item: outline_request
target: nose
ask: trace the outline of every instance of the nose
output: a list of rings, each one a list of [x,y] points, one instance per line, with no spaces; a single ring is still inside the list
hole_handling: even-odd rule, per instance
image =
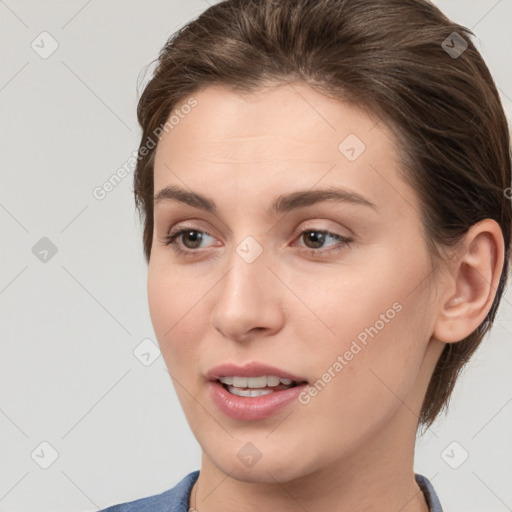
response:
[[[247,341],[256,337],[267,336],[277,333],[283,326],[284,316],[282,308],[284,288],[273,272],[267,266],[269,262],[264,252],[251,262],[240,256],[237,252],[233,251],[228,272],[224,276],[215,288],[217,292],[215,303],[211,313],[211,325],[225,337],[237,341]]]

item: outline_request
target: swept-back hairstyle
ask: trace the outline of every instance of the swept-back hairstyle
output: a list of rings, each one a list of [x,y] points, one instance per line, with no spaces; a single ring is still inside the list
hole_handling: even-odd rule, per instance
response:
[[[236,92],[249,93],[267,85],[302,81],[327,96],[352,103],[378,116],[393,130],[402,156],[400,171],[404,180],[416,190],[420,201],[425,237],[434,271],[452,247],[456,247],[472,225],[486,218],[494,219],[501,227],[505,243],[505,262],[492,307],[480,327],[461,342],[446,344],[431,378],[422,407],[419,424],[428,427],[447,405],[459,373],[492,325],[506,284],[510,256],[511,222],[511,161],[509,129],[497,89],[487,67],[472,41],[470,30],[449,20],[439,9],[426,0],[226,0],[212,6],[169,38],[159,55],[155,69],[141,96],[138,106],[138,120],[143,130],[134,177],[135,201],[144,225],[143,239],[146,262],[150,259],[153,234],[153,166],[156,147],[146,143],[160,133],[176,107],[194,93],[212,84],[224,85]]]

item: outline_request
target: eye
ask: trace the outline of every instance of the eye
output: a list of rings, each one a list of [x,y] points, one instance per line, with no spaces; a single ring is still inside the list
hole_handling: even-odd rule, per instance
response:
[[[298,240],[304,240],[306,243],[306,252],[313,256],[325,253],[331,253],[340,251],[349,246],[353,239],[351,239],[326,230],[309,229],[300,231]],[[325,242],[328,238],[336,240],[330,249],[323,249]],[[311,247],[307,245],[311,243]]]
[[[317,256],[324,254],[329,254],[346,249],[352,241],[351,239],[326,230],[309,229],[298,232],[299,240],[303,239],[306,240],[306,248],[303,250],[310,255]],[[193,256],[196,250],[200,248],[202,242],[207,238],[213,238],[206,232],[190,227],[184,227],[170,232],[164,239],[165,245],[170,245],[178,255],[187,256]],[[335,241],[331,248],[327,249],[323,248],[327,239],[331,239]],[[183,250],[181,246],[186,246]],[[178,242],[181,238],[181,243]]]
[[[188,255],[200,246],[201,242],[207,237],[213,238],[205,232],[189,227],[184,227],[175,231],[171,231],[165,238],[165,245],[169,245],[175,250],[177,254]],[[183,243],[186,239],[190,240],[190,246],[188,242],[183,244],[188,250],[182,250],[177,241],[180,237]]]

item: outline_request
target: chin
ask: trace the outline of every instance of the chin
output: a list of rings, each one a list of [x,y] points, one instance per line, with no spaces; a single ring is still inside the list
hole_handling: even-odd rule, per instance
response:
[[[240,465],[234,465],[220,466],[220,469],[234,479],[242,482],[253,483],[265,483],[274,484],[277,482],[287,482],[301,476],[297,473],[296,469],[289,468],[285,471],[282,470],[280,464],[264,463],[260,461],[252,468],[245,468]]]
[[[243,462],[243,456],[238,456],[242,450],[237,447],[235,450],[223,450],[223,454],[218,452],[219,444],[213,447],[214,457],[210,459],[216,467],[225,474],[236,480],[243,482],[260,483],[266,483],[287,482],[307,475],[312,472],[311,464],[315,465],[313,461],[308,461],[301,455],[299,450],[295,449],[290,453],[286,453],[282,450],[272,448],[262,448],[263,453],[259,459],[251,461]],[[249,453],[251,449],[246,447],[246,452]]]

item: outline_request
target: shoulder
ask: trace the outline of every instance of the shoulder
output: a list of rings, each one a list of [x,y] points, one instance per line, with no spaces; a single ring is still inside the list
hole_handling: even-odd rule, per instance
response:
[[[98,512],[155,512],[163,510],[170,512],[188,512],[188,502],[191,489],[196,480],[199,475],[199,470],[196,470],[185,477],[172,488],[161,493],[151,496],[120,504],[117,504],[101,510]]]
[[[418,485],[425,496],[430,512],[443,512],[443,510],[438,497],[430,481],[424,476],[419,474],[415,474],[415,479]]]

